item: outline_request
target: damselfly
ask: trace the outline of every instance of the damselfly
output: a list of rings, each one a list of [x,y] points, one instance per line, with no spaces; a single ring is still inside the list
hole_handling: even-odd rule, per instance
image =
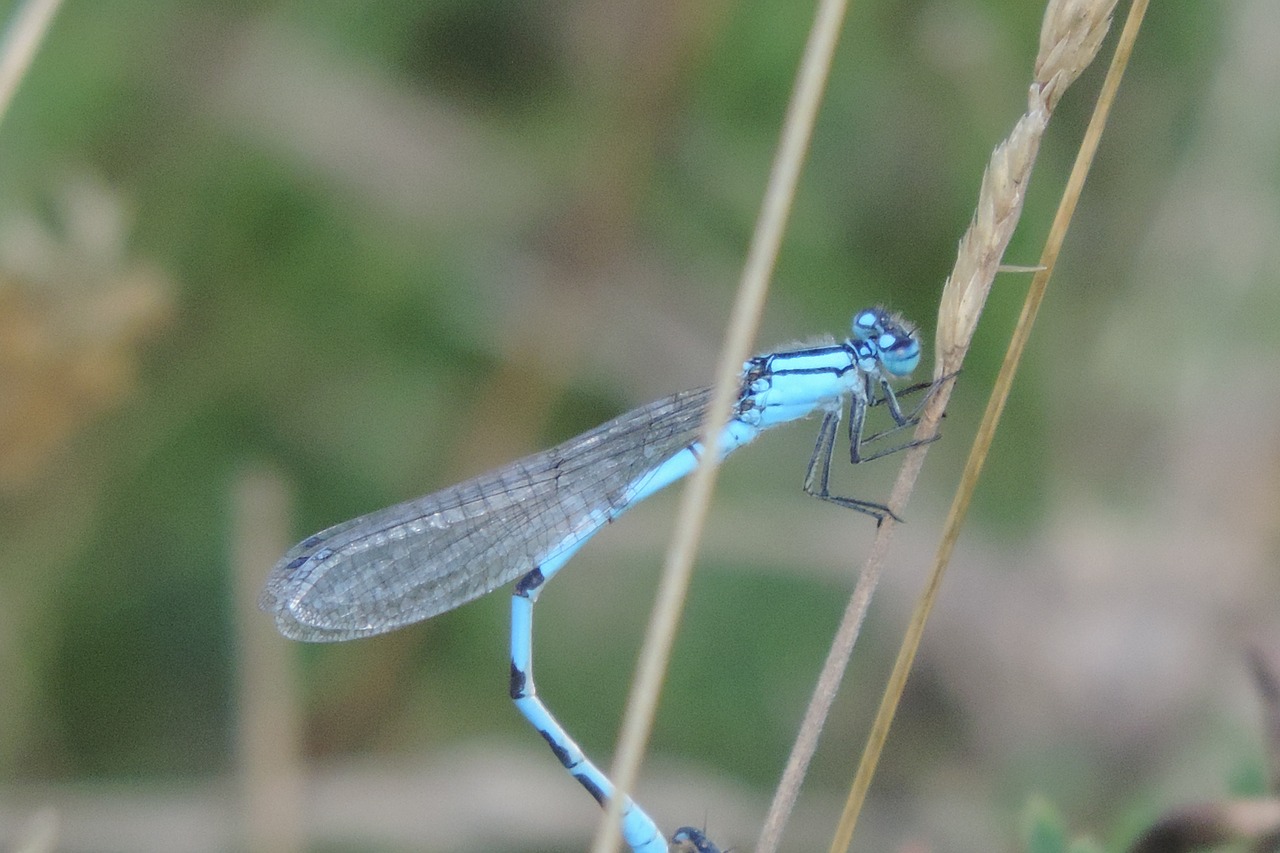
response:
[[[602,804],[614,794],[614,785],[585,755],[537,696],[532,675],[532,609],[544,585],[596,532],[627,509],[694,470],[704,451],[697,437],[710,399],[710,388],[671,395],[620,416],[558,446],[438,492],[333,526],[300,542],[272,570],[260,602],[286,637],[307,641],[339,641],[379,634],[448,611],[518,578],[512,602],[510,694],[520,711],[545,738],[561,763]],[[869,406],[884,403],[898,428],[915,422],[900,407],[889,380],[909,376],[920,360],[921,346],[913,329],[880,307],[857,312],[848,340],[759,355],[745,363],[733,413],[719,437],[722,457],[747,444],[767,429],[820,412],[823,419],[802,487],[808,494],[883,519],[892,514],[885,505],[829,493],[829,475],[844,398],[849,398],[848,430],[851,462],[865,461],[863,428]],[[628,798],[623,815],[622,837],[635,853],[666,853],[668,845],[652,819]],[[706,853],[717,851],[699,830],[684,827],[672,839]]]

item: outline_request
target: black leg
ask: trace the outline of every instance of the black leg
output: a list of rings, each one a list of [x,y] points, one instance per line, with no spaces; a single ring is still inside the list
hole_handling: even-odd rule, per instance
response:
[[[879,381],[884,396],[877,397],[870,395],[871,403],[863,405],[863,416],[865,421],[865,406],[885,404],[889,407],[890,414],[896,425],[870,436],[859,436],[859,440],[855,446],[851,433],[851,460],[855,463],[877,459],[907,449],[936,441],[941,435],[936,435],[928,439],[915,440],[869,455],[861,455],[860,446],[869,445],[906,427],[914,426],[918,423],[920,414],[935,390],[943,383],[956,377],[959,372],[953,372],[933,382],[917,384],[904,389],[896,395],[886,379],[881,377]],[[925,389],[926,393],[909,415],[902,413],[896,396],[903,396]],[[859,405],[855,394],[851,407]],[[851,409],[851,422],[853,414]]]
[[[848,424],[849,428],[848,434],[851,464],[858,464],[863,460],[860,454],[860,448],[864,441],[865,422],[868,406],[867,400],[873,397],[871,381],[868,376],[864,389],[857,389],[851,394]],[[892,405],[896,408],[896,400]]]
[[[834,504],[875,517],[878,525],[889,517],[902,521],[887,506],[875,502],[830,494],[829,487],[830,467],[834,451],[836,431],[838,427],[839,415],[838,411],[830,411],[824,415],[815,448],[808,467],[803,485],[806,494]]]
[[[897,426],[869,437],[863,435],[870,393],[862,394],[855,393],[851,395],[849,423],[849,443],[851,464],[858,464],[891,455],[900,451],[936,440],[938,436],[925,440],[916,440],[867,455],[862,454],[862,447],[870,444],[883,437],[906,427],[915,425],[916,421],[903,415],[887,381],[882,380],[885,397],[881,399],[888,404]]]
[[[885,377],[881,376],[878,381],[882,392],[882,400],[886,404],[895,423],[900,427],[909,425],[912,421],[909,417],[903,414],[896,395],[893,390],[891,385]],[[920,406],[928,399],[926,395]],[[917,413],[913,411],[913,417]]]
[[[876,406],[888,403],[890,396],[900,399],[924,391],[925,395],[912,411],[911,415],[905,417],[907,422],[914,422],[918,417],[934,391],[944,383],[957,377],[961,371],[955,371],[933,381],[916,383],[885,396],[870,396],[869,406]]]
[[[851,396],[848,424],[848,435],[851,464],[859,464],[939,440],[940,434],[924,439],[914,440],[870,454],[863,454],[861,448],[900,430],[917,424],[921,412],[935,389],[958,374],[952,373],[934,382],[917,384],[902,390],[903,396],[925,390],[925,396],[909,415],[903,414],[894,390],[885,378],[879,376],[877,381],[868,376],[865,386],[856,388]],[[803,484],[804,491],[811,496],[875,517],[878,525],[889,517],[902,521],[885,504],[832,494],[829,490],[830,471],[839,419],[839,410],[833,410],[824,414]],[[870,436],[863,436],[868,406],[886,404],[896,426]],[[880,388],[881,396],[876,396],[876,383]]]

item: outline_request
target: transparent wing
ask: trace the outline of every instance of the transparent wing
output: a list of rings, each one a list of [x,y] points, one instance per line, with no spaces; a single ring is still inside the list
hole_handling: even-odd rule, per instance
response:
[[[290,638],[311,641],[336,641],[377,634],[447,611],[493,590],[530,571],[566,541],[585,538],[624,509],[625,493],[634,481],[695,440],[711,393],[707,388],[674,394],[625,414],[564,443],[452,487],[333,526],[295,545],[272,570],[259,604],[274,615],[281,632]]]

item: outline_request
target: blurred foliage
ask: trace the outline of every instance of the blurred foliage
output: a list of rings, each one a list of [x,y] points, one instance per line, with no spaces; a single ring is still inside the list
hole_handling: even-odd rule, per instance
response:
[[[1095,842],[1087,839],[1068,839],[1061,815],[1050,803],[1041,799],[1035,799],[1028,803],[1024,817],[1024,848],[1027,853],[1103,853],[1103,848]]]

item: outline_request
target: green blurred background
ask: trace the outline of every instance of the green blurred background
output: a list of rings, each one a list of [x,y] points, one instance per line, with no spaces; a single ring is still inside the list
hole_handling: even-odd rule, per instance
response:
[[[506,701],[506,595],[497,595],[385,638],[322,648],[286,645],[262,614],[236,617],[277,553],[308,532],[474,474],[710,376],[812,9],[766,2],[131,2],[66,4],[0,130],[0,845],[51,821],[63,851],[270,849],[252,827],[260,810],[281,838],[300,825],[309,850],[551,851],[584,849],[598,812]],[[1141,38],[858,834],[860,850],[1014,850],[1017,814],[1033,791],[1061,805],[1071,826],[1119,841],[1168,804],[1259,786],[1264,762],[1244,648],[1280,648],[1276,555],[1280,418],[1277,274],[1280,270],[1280,8],[1264,0],[1156,6]],[[760,349],[844,330],[854,309],[882,301],[919,322],[929,343],[939,295],[991,149],[1022,111],[1039,28],[1040,4],[923,1],[856,4],[850,14],[762,326]],[[813,431],[798,425],[739,454],[724,470],[639,796],[665,827],[704,823],[721,845],[749,849],[872,531],[869,523],[799,493]],[[1028,278],[1001,276],[916,496],[783,849],[824,849]],[[607,766],[677,497],[674,489],[612,527],[575,559],[538,608],[539,691],[590,753]],[[1007,263],[1034,264],[1116,34],[1055,115]],[[838,475],[844,492],[883,497],[893,464]],[[303,777],[294,789],[286,768],[296,738]]]

